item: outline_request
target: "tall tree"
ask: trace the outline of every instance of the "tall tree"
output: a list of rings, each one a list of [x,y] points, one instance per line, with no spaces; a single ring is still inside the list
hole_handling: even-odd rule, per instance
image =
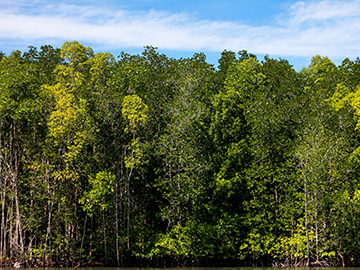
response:
[[[127,123],[125,128],[125,132],[130,133],[132,138],[131,140],[124,150],[125,154],[125,163],[127,183],[126,189],[127,197],[128,210],[127,215],[127,247],[130,251],[130,215],[131,205],[130,182],[134,169],[141,164],[142,160],[142,150],[138,133],[141,126],[145,124],[147,120],[148,106],[142,102],[142,99],[136,95],[129,95],[124,98],[122,105],[122,114]]]

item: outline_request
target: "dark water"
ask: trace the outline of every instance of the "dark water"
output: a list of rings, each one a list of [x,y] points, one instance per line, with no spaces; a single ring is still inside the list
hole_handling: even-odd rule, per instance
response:
[[[182,268],[181,269],[192,270],[273,270],[277,269],[286,270],[344,270],[344,268],[339,268],[341,267],[336,268],[332,267],[327,268],[313,267],[306,268],[306,267],[293,268],[287,267],[282,268],[262,267],[261,268],[257,267],[190,267],[188,268]],[[164,268],[134,268],[120,267],[122,268],[114,267],[93,267],[89,268],[64,268],[62,269],[71,270],[164,270]],[[58,270],[62,268],[42,268],[41,269],[50,270]],[[16,268],[0,268],[0,270],[13,270]],[[360,270],[360,268],[351,268],[351,270]],[[181,268],[166,268],[167,269],[179,269]],[[40,268],[26,268],[29,269],[40,269]],[[25,268],[21,268],[19,269],[23,269]]]

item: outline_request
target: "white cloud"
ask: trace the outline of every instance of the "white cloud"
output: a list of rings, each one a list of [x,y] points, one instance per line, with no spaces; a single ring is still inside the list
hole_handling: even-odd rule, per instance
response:
[[[43,1],[35,1],[37,6],[26,6],[22,0],[17,0],[15,5],[6,5],[7,1],[0,0],[0,41],[4,42],[7,38],[21,40],[30,44],[34,41],[49,39],[56,40],[77,40],[85,44],[87,42],[111,49],[134,47],[140,48],[145,45],[153,45],[163,49],[185,51],[221,51],[225,49],[237,51],[244,48],[254,53],[288,56],[309,56],[320,54],[332,57],[354,57],[359,55],[360,27],[360,1],[339,1],[299,2],[290,7],[287,12],[279,16],[279,24],[257,27],[236,22],[201,20],[192,15],[184,13],[171,13],[153,10],[146,12],[134,12],[123,10],[108,10],[92,6],[60,5],[56,6],[47,4]]]
[[[297,2],[296,4],[292,5],[289,11],[290,22],[294,24],[300,24],[304,22],[312,22],[310,23],[318,22],[322,22],[332,20],[346,19],[350,17],[358,17],[360,14],[360,3],[357,1],[323,1],[319,2],[309,2],[311,3]]]

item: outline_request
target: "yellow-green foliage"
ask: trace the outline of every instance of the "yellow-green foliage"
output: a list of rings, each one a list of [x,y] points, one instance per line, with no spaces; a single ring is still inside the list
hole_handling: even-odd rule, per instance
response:
[[[188,228],[180,225],[175,225],[172,229],[165,234],[161,234],[155,244],[155,247],[150,251],[149,257],[156,256],[161,256],[168,255],[166,256],[186,257],[190,255],[190,240],[188,236]]]
[[[102,210],[106,209],[109,205],[109,201],[111,200],[114,195],[114,185],[116,177],[107,171],[99,171],[95,177],[89,177],[89,185],[91,186],[91,190],[87,192],[84,192],[84,196],[79,200],[82,205],[84,210],[88,212],[89,216],[91,216],[95,210],[94,206],[99,206]]]
[[[306,257],[307,252],[306,241],[307,243],[306,237],[305,228],[303,224],[298,224],[296,229],[291,232],[291,237],[283,235],[278,238],[273,244],[271,248],[273,253],[274,253],[274,257],[281,258],[291,257],[300,259]],[[310,230],[309,236],[309,240],[312,241],[314,240],[314,233]]]
[[[89,58],[94,55],[93,54],[93,50],[89,47],[84,47],[83,45],[76,41],[71,41],[73,42],[66,42],[62,45],[61,50],[61,57],[62,57],[68,62],[70,67],[72,68],[81,69],[87,65],[89,64]]]
[[[329,100],[331,104],[336,110],[340,110],[346,107],[346,106],[350,106],[354,111],[354,116],[357,120],[356,129],[360,129],[360,85],[357,86],[354,91],[352,91],[342,83],[341,83],[336,86],[336,90],[334,94]]]
[[[148,106],[142,102],[142,100],[139,96],[135,95],[129,95],[124,98],[122,105],[122,116],[126,119],[127,123],[125,128],[125,132],[133,134],[133,138],[127,148],[130,153],[125,159],[125,166],[128,168],[133,168],[137,165],[141,164],[142,153],[142,149],[140,147],[140,141],[138,137],[136,139],[136,134],[139,128],[146,123],[148,115],[147,116],[148,110]]]
[[[50,116],[48,124],[50,134],[54,139],[58,146],[67,147],[68,150],[65,157],[72,161],[79,153],[88,137],[88,135],[91,131],[90,121],[88,118],[86,108],[86,101],[81,98],[76,98],[74,94],[70,93],[60,83],[48,87],[54,98],[55,102],[55,106]]]
[[[129,95],[124,98],[122,105],[122,113],[123,117],[127,120],[127,125],[125,129],[126,132],[132,133],[136,133],[139,127],[146,123],[147,118],[148,106],[142,102],[142,100],[139,96],[135,95]]]

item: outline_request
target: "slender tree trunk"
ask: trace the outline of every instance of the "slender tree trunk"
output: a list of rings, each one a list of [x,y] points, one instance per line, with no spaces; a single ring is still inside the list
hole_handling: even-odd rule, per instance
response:
[[[70,224],[66,224],[68,223],[68,213],[67,204],[65,201],[65,214],[64,212],[65,218],[65,231],[64,235],[65,245],[66,243],[65,248],[67,255],[66,257],[67,267],[69,267],[69,261],[70,253],[69,242],[70,228]]]
[[[7,255],[10,253],[10,249],[8,247],[7,243],[11,244],[10,243],[10,238],[9,240],[10,234],[7,235],[6,233],[8,230],[9,226],[9,222],[8,222],[10,218],[9,217],[11,210],[8,208],[6,211],[6,215],[4,211],[4,219],[3,236],[3,245],[5,261],[5,267],[6,265],[6,258],[10,256]],[[3,206],[3,207],[5,211],[5,203]],[[6,199],[5,193],[4,195],[4,199]],[[7,241],[5,240],[8,239]]]
[[[181,197],[180,199],[181,195],[181,189],[180,176],[178,173],[177,180],[178,178],[177,189],[178,189],[177,194],[177,210],[176,214],[177,218],[176,217],[177,221],[177,225],[181,225]],[[180,167],[179,170],[180,172]]]
[[[90,236],[90,250],[89,255],[91,259],[92,251],[92,241],[93,227],[93,216],[91,216],[91,221]]]
[[[9,248],[10,256],[9,258],[11,262],[12,258],[12,257],[14,249],[13,238],[14,238],[13,227],[13,200],[11,200],[10,212],[8,221],[10,225],[9,226],[9,234],[8,232],[9,238]]]
[[[143,207],[143,211],[142,212],[144,219],[143,223],[144,227],[145,230],[146,228],[146,218],[145,214],[146,216],[146,211],[145,207]],[[142,251],[144,254],[145,246],[145,239],[143,235],[142,240]]]
[[[131,168],[126,167],[127,182],[126,185],[127,205],[128,203],[127,212],[127,241],[128,259],[128,263],[130,267],[131,262],[130,261],[130,208],[130,203],[131,199],[130,198],[130,181],[133,170],[132,166]],[[126,149],[125,147],[125,152],[124,157],[126,157]],[[133,157],[133,152],[132,150],[131,157],[132,159]]]
[[[58,235],[58,239],[61,239],[62,232],[61,233],[61,229],[62,231],[60,221],[61,219],[60,214],[61,216],[61,200],[62,184],[62,180],[60,183],[58,194],[58,203],[57,220],[57,225]],[[63,259],[62,256],[62,242],[59,241],[58,250],[58,259],[56,260],[60,261]]]
[[[32,261],[33,252],[32,248],[32,244],[34,237],[33,228],[30,228],[29,235],[29,239],[28,250],[30,262]],[[34,182],[31,186],[30,193],[31,200],[30,201],[30,215],[33,216],[34,216],[34,199],[33,201],[34,188],[36,185]]]
[[[130,172],[127,184],[127,201],[128,205],[127,218],[127,249],[130,250],[130,200],[130,177],[131,173]],[[131,170],[132,172],[132,169]]]
[[[0,262],[1,264],[5,254],[4,251],[4,237],[5,225],[4,220],[5,208],[4,187],[2,171],[3,163],[3,159],[2,148],[3,150],[2,141],[2,136],[3,122],[1,118],[0,120],[0,196],[2,208],[1,217],[1,221],[0,240]]]
[[[17,243],[19,246],[25,264],[25,258],[24,254],[25,250],[24,247],[24,243],[22,233],[22,226],[20,210],[19,205],[18,188],[18,186],[16,182],[15,185],[15,198],[16,216],[16,229],[18,237],[18,241]]]
[[[319,233],[318,230],[318,222],[317,218],[318,216],[318,212],[317,207],[319,206],[316,206],[314,210],[315,212],[315,217],[314,215],[315,221],[315,234],[316,240],[315,238],[316,242],[315,240],[316,248],[316,261],[319,262],[318,244],[319,239],[318,234]]]
[[[120,183],[119,183],[121,175],[118,175],[122,172],[119,169],[119,163],[117,160],[114,165],[116,172],[115,194],[115,209],[116,229],[116,253],[117,265],[119,268],[120,264],[119,244],[119,207],[121,211],[121,206],[119,203],[119,197]],[[119,144],[115,143],[115,148],[118,149],[118,145]],[[113,124],[112,126],[112,130],[115,134]],[[120,219],[121,217],[121,213],[120,211]],[[121,199],[120,202],[121,204]]]
[[[126,167],[126,175],[127,179],[126,186],[126,191],[125,189],[126,194],[128,207],[127,208],[127,245],[127,249],[130,250],[130,181],[133,169],[131,168]],[[126,147],[124,147],[124,157],[126,157]],[[131,158],[133,158],[133,151],[131,155]]]
[[[16,225],[15,224],[15,229],[13,232],[13,228],[14,200],[16,195],[15,194],[15,189],[14,185],[16,180],[14,174],[15,173],[14,169],[16,161],[15,158],[16,154],[13,152],[15,151],[14,142],[13,142],[16,135],[15,132],[15,128],[13,123],[12,122],[10,127],[9,156],[9,164],[8,168],[9,172],[9,178],[12,191],[11,190],[12,195],[11,204],[10,221],[9,219],[10,225],[9,237],[10,245],[10,260],[11,262],[14,251],[17,253],[18,233]]]
[[[131,264],[130,243],[130,199],[129,182],[131,181],[128,181],[128,185],[127,186],[128,192],[127,196],[128,200],[128,204],[127,219],[127,244],[128,254],[128,258],[129,268]]]
[[[115,214],[116,236],[116,254],[117,264],[118,268],[120,266],[119,259],[119,247],[118,240],[119,234],[118,227],[119,229],[118,220],[118,177],[116,178],[115,193]]]
[[[85,235],[86,228],[87,218],[87,212],[86,215],[84,225],[83,233],[82,238],[80,251],[79,266],[81,266],[82,262],[82,256],[83,246]]]
[[[5,240],[6,234],[5,215],[5,203],[6,205],[5,196],[4,187],[4,183],[2,183],[1,190],[1,200],[2,204],[1,217],[1,239],[0,243],[1,255],[1,261],[6,255],[6,238]]]
[[[309,238],[308,221],[308,201],[307,192],[308,194],[307,185],[307,170],[305,166],[304,183],[304,192],[305,210],[305,227],[307,243],[307,261],[306,266],[309,267],[310,263],[310,247]]]
[[[121,167],[120,169],[119,186],[120,193],[119,210],[119,219],[120,227],[122,227],[123,223],[122,219],[123,218],[121,217],[125,215],[122,213],[122,204],[124,192],[122,185],[122,179],[124,179],[124,163],[122,162],[120,163]],[[123,265],[123,261],[121,256],[120,261],[122,267]]]
[[[54,189],[52,198],[53,197],[51,202],[48,202],[48,220],[46,237],[45,242],[45,246],[43,256],[43,262],[45,259],[45,255],[47,250],[47,246],[49,248],[50,254],[51,255],[52,251],[51,248],[51,222],[53,205],[54,203],[55,191]],[[50,188],[48,184],[48,192],[50,198]],[[52,265],[52,260],[51,256],[50,257],[50,262]],[[49,238],[50,240],[48,243]]]
[[[103,217],[103,228],[104,240],[105,256],[105,265],[107,265],[107,248],[106,233],[106,227],[105,229],[106,224],[105,219],[104,210],[102,211]]]

